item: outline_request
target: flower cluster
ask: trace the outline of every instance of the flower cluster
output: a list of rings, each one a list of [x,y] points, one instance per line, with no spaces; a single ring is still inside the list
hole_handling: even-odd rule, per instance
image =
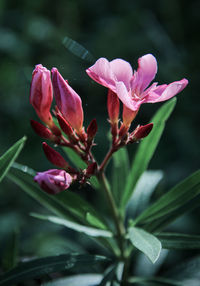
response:
[[[147,136],[151,131],[153,127],[153,123],[142,126],[137,126],[134,131],[129,132],[131,124],[138,112],[141,104],[146,103],[152,103],[164,101],[169,99],[184,89],[188,82],[186,79],[174,82],[168,85],[164,84],[158,86],[156,82],[149,86],[156,74],[157,70],[157,63],[155,58],[152,54],[147,54],[138,60],[138,70],[133,72],[132,68],[129,63],[121,59],[116,59],[110,62],[106,58],[101,58],[92,66],[86,70],[87,74],[98,83],[108,88],[107,105],[109,120],[111,128],[112,140],[112,144],[111,148],[100,165],[97,163],[92,154],[91,150],[94,144],[94,139],[97,132],[97,123],[95,119],[92,120],[86,131],[83,125],[84,118],[81,98],[72,88],[69,84],[60,74],[56,68],[52,68],[51,72],[41,65],[37,65],[33,72],[30,93],[30,101],[36,112],[43,124],[31,119],[31,125],[35,132],[41,137],[49,140],[56,145],[65,146],[74,150],[86,164],[87,168],[83,170],[78,170],[70,166],[61,154],[44,142],[43,147],[44,152],[48,160],[53,164],[60,169],[54,169],[44,172],[40,172],[35,176],[35,180],[43,190],[51,194],[55,194],[68,188],[72,182],[76,180],[83,184],[87,182],[92,175],[96,175],[103,170],[111,155],[123,146],[137,141]],[[57,118],[58,124],[56,125],[51,113],[51,107],[54,94],[56,105],[53,111],[54,116]],[[120,109],[120,100],[123,105],[122,121],[121,123],[119,117]]]

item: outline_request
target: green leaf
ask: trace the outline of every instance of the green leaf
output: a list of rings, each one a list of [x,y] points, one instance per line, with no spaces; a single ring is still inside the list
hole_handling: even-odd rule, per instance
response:
[[[88,213],[92,216],[96,223],[98,222],[98,227],[104,229],[108,229],[108,228],[104,220],[100,214],[96,212],[92,205],[80,196],[75,193],[70,191],[65,191],[67,192],[62,192],[56,196],[56,198],[60,203],[64,204],[68,211],[71,213],[83,223],[86,224],[91,223],[88,219]],[[93,226],[93,221],[91,225]]]
[[[133,245],[134,246],[141,251],[150,259],[152,263],[155,263],[159,257],[161,250],[162,246],[159,240],[153,235],[147,232],[140,228],[132,227],[131,226],[128,230],[128,237],[129,239]]]
[[[64,152],[65,152],[73,165],[77,168],[83,169],[87,168],[87,164],[83,161],[75,151],[68,147],[63,147]]]
[[[113,281],[116,275],[116,266],[118,265],[113,264],[115,265],[110,265],[105,271],[103,274],[103,276],[101,282],[98,286],[104,286],[109,285],[111,284],[107,284],[112,281]]]
[[[174,98],[162,105],[162,106],[156,113],[154,117],[149,121],[154,123],[153,129],[149,135],[140,144],[134,159],[132,165],[127,181],[121,202],[120,208],[123,210],[125,207],[135,188],[136,184],[142,173],[146,170],[151,159],[152,158],[158,144],[164,129],[166,121],[169,117],[175,106],[176,102],[176,98]]]
[[[121,149],[114,153],[113,157],[113,161],[112,180],[112,188],[113,192],[117,205],[120,205],[121,197],[122,197],[124,192],[124,188],[126,184],[127,176],[129,173],[129,162],[128,153],[126,147],[121,148]]]
[[[107,227],[100,215],[98,214],[90,204],[78,195],[70,191],[70,190],[62,192],[55,196],[49,195],[40,189],[38,185],[33,181],[33,176],[36,172],[26,166],[21,165],[15,163],[9,173],[8,176],[12,181],[18,185],[27,193],[48,209],[52,211],[57,215],[72,221],[80,222],[88,224],[86,217],[88,212],[99,221],[99,225],[101,224],[103,229],[107,229]]]
[[[5,250],[3,254],[3,269],[7,271],[11,269],[16,266],[18,257],[18,251],[19,237],[19,233],[18,229],[15,229],[11,234],[8,240],[7,241]]]
[[[162,248],[159,258],[154,264],[148,259],[146,255],[143,255],[142,251],[137,257],[136,257],[134,265],[134,275],[144,277],[151,277],[157,274],[160,269],[166,260],[167,256],[169,252],[167,249],[164,249]]]
[[[200,249],[200,235],[191,235],[175,233],[169,233],[165,232],[163,233],[155,234],[156,237],[161,241],[162,245],[163,248],[170,249],[178,249],[180,250],[185,249],[183,250],[192,249]]]
[[[162,277],[150,277],[146,278],[142,277],[130,277],[128,280],[129,284],[127,285],[135,285],[135,283],[136,283],[140,285],[144,285],[159,286],[182,286],[184,285],[180,282],[175,280],[169,279]]]
[[[144,172],[138,181],[133,194],[128,204],[127,208],[128,212],[131,217],[134,217],[140,213],[147,207],[150,200],[150,198],[153,192],[163,177],[163,172],[160,170],[152,171],[154,170],[150,170]]]
[[[23,147],[27,138],[25,136],[18,141],[4,154],[0,157],[0,183],[4,177],[9,170],[9,169],[19,154]]]
[[[98,228],[102,229],[106,229],[105,225],[103,224],[102,223],[97,217],[92,215],[91,213],[87,212],[86,217],[86,219],[89,223],[91,225]]]
[[[84,274],[68,276],[67,278],[60,278],[53,281],[47,282],[42,284],[41,286],[68,286],[66,285],[73,286],[98,286],[102,278],[101,274],[91,273],[87,274]]]
[[[90,52],[77,42],[66,36],[63,40],[63,45],[72,53],[82,59],[89,62],[94,62],[95,60],[93,56]]]
[[[94,176],[92,176],[89,181],[90,181],[91,185],[94,189],[99,190],[100,189],[100,185],[96,177]]]
[[[162,228],[182,214],[182,206],[184,209],[184,211],[187,211],[186,205],[196,197],[199,204],[200,186],[200,170],[193,174],[177,185],[159,199],[152,205],[148,208],[135,220],[135,224],[137,223],[148,224],[149,229],[157,230]],[[192,207],[196,206],[195,201]]]
[[[74,216],[70,214],[65,205],[58,200],[53,196],[49,195],[40,189],[38,185],[33,181],[33,177],[28,173],[34,171],[28,168],[29,167],[22,166],[21,170],[12,167],[7,175],[8,178],[16,184],[24,191],[29,195],[36,200],[42,205],[57,215],[67,219],[74,220],[75,220]],[[20,166],[18,163],[18,167]]]
[[[72,222],[68,220],[53,216],[43,215],[32,213],[31,212],[31,216],[32,216],[39,219],[47,220],[56,224],[62,225],[66,227],[74,230],[80,232],[84,233],[87,235],[94,237],[109,237],[109,238],[113,236],[112,232],[111,232],[107,230],[103,230],[91,227],[84,226],[77,223]]]
[[[181,281],[181,286],[199,286],[200,270],[200,256],[196,256],[189,260],[188,259],[185,261],[177,263],[174,265],[173,263],[173,267],[166,272],[165,275],[166,277],[170,277],[177,280]]]
[[[72,254],[63,255],[48,257],[33,260],[28,262],[20,263],[17,267],[10,271],[0,276],[0,286],[9,286],[15,283],[17,283],[32,279],[37,277],[41,277],[47,274],[53,273],[65,270],[65,271],[69,271],[73,270],[80,271],[87,265],[88,269],[95,264],[101,263],[107,260],[104,256],[81,255]]]

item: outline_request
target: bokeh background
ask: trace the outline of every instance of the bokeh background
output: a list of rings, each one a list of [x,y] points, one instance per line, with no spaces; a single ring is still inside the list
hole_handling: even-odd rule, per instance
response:
[[[94,59],[105,57],[110,60],[120,57],[130,62],[135,69],[137,68],[137,58],[151,52],[158,60],[158,72],[156,80],[161,83],[169,83],[186,77],[189,81],[189,85],[177,98],[177,106],[168,122],[163,136],[156,153],[150,165],[150,169],[162,169],[165,174],[165,183],[166,188],[176,183],[194,171],[199,167],[199,113],[200,99],[199,90],[200,74],[199,70],[200,62],[200,37],[199,33],[200,23],[200,0],[172,0],[153,1],[143,0],[83,0],[38,0],[34,1],[20,0],[0,0],[0,154],[4,153],[10,146],[24,135],[28,137],[26,145],[17,161],[39,171],[43,171],[52,167],[42,152],[41,144],[42,140],[33,133],[29,123],[30,118],[37,120],[36,114],[29,103],[29,91],[32,71],[35,65],[40,63],[48,68],[57,67],[70,84],[82,97],[86,127],[91,119],[97,118],[99,129],[97,140],[96,155],[100,159],[108,147],[105,137],[109,129],[106,107],[106,89],[93,82],[85,73],[85,69],[93,64],[73,55],[63,44],[63,39],[67,36],[81,44],[93,55]],[[36,235],[40,222],[31,219],[31,228],[27,227],[29,223],[28,212],[38,209],[38,204],[28,197],[15,186],[5,179],[0,187],[1,232],[1,243],[6,238],[14,227],[20,223],[23,235],[21,236],[25,247],[27,241]],[[161,104],[148,104],[142,106],[135,123],[146,124]],[[198,232],[197,211],[192,223],[186,219],[180,222],[192,232]],[[131,147],[128,152],[133,155],[136,147]]]

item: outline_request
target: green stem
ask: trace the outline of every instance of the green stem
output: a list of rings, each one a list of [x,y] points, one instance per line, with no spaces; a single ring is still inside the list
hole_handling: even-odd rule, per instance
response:
[[[105,175],[101,170],[97,175],[97,177],[101,186],[105,193],[110,206],[110,207],[114,221],[117,234],[117,240],[121,253],[121,259],[124,260],[124,239],[125,231],[123,223],[121,220],[118,210],[116,205],[111,191],[107,181]]]
[[[115,152],[113,148],[111,148],[106,155],[104,159],[99,168],[99,172],[103,173],[103,171],[107,163],[111,157],[114,152]]]

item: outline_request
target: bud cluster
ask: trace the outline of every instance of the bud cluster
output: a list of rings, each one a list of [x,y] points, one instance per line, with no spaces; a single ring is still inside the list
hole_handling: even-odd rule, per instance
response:
[[[36,66],[33,72],[30,93],[30,101],[42,123],[31,119],[31,125],[34,131],[41,137],[51,142],[56,146],[63,146],[73,149],[86,164],[86,168],[82,170],[71,167],[61,154],[44,142],[43,147],[44,152],[48,160],[59,169],[52,169],[45,172],[39,172],[35,177],[35,181],[38,182],[43,190],[51,194],[55,194],[68,188],[74,180],[82,184],[88,183],[91,176],[103,174],[104,169],[113,153],[123,146],[140,141],[150,133],[153,127],[153,122],[143,126],[137,126],[135,130],[130,132],[130,127],[138,112],[141,104],[146,103],[152,103],[165,101],[174,96],[186,87],[189,82],[185,79],[168,84],[158,85],[155,83],[149,85],[156,75],[157,69],[157,61],[153,55],[148,54],[138,59],[138,70],[134,71],[129,63],[121,59],[116,59],[110,62],[106,58],[101,58],[92,66],[86,70],[87,74],[95,81],[108,89],[107,106],[112,138],[112,145],[101,164],[98,164],[92,153],[92,148],[94,145],[94,139],[97,132],[97,124],[96,119],[92,120],[86,130],[83,125],[84,117],[81,98],[61,75],[56,68],[52,68],[51,72],[40,64]],[[120,108],[120,100],[123,104],[122,121],[119,120]],[[51,110],[53,96],[56,102],[52,117]],[[57,124],[54,123],[57,118]]]
[[[30,93],[30,101],[36,112],[43,124],[31,119],[31,125],[36,134],[45,139],[49,140],[57,146],[59,145],[68,147],[72,149],[85,161],[88,166],[85,170],[77,170],[69,165],[62,155],[51,147],[45,142],[43,142],[43,150],[48,160],[54,165],[63,170],[55,169],[44,172],[40,172],[36,175],[35,179],[39,184],[43,190],[53,194],[68,188],[73,181],[77,180],[82,184],[87,182],[92,175],[96,172],[97,164],[92,156],[91,149],[94,144],[94,138],[97,132],[97,123],[95,119],[92,120],[88,127],[86,133],[83,124],[83,115],[82,102],[79,96],[69,85],[67,81],[65,81],[56,68],[53,68],[51,72],[41,65],[37,65],[33,72]],[[55,124],[50,110],[53,98],[54,95],[56,103],[53,113],[59,123]]]
[[[128,132],[130,128],[132,122],[135,118],[138,112],[138,109],[137,111],[133,111],[127,107],[123,104],[123,112],[122,114],[123,120],[120,124],[120,128],[119,125],[119,119],[120,103],[116,93],[115,94],[112,90],[108,89],[107,103],[107,107],[111,129],[112,139],[112,148],[116,151],[123,146],[128,144],[137,142],[142,139],[146,137],[151,131],[153,127],[153,123],[152,123],[142,126],[139,125],[134,131],[130,133]]]

